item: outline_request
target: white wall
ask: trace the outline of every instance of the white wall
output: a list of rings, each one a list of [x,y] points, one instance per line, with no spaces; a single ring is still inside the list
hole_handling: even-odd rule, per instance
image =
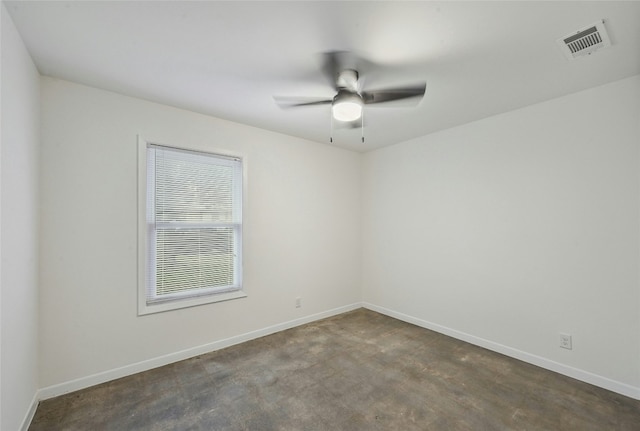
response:
[[[356,304],[360,301],[360,174],[361,158],[359,154],[67,82],[48,78],[42,78],[42,176],[40,352],[41,386],[46,388],[189,349],[275,325]],[[136,303],[137,259],[137,195],[137,135],[168,145],[185,145],[206,150],[231,151],[245,156],[248,177],[244,235],[244,288],[247,298],[139,317]],[[302,296],[303,308],[295,309],[295,297]]]
[[[38,204],[39,122],[39,75],[3,3],[1,7],[1,70],[1,100],[0,193],[1,198],[0,239],[1,256],[0,293],[2,299],[0,317],[1,328],[0,385],[0,430],[17,430],[29,415],[38,386],[38,278]]]
[[[474,342],[568,372],[640,398],[639,176],[640,114],[640,75],[365,154],[363,164],[363,278],[364,300],[373,305]],[[560,331],[573,335],[573,351],[558,348]]]

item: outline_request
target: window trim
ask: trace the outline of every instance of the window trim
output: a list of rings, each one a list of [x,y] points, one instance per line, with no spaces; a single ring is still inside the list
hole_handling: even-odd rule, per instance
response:
[[[168,299],[161,301],[147,302],[147,256],[149,244],[149,231],[147,221],[147,147],[150,145],[205,154],[218,155],[223,157],[238,158],[242,160],[242,225],[244,225],[245,218],[244,214],[246,190],[246,159],[239,155],[217,150],[205,150],[181,146],[170,146],[161,144],[154,140],[145,139],[139,135],[138,140],[138,253],[138,280],[137,284],[138,296],[138,316],[201,305],[247,297],[242,281],[243,269],[242,263],[243,235],[240,233],[238,253],[241,257],[238,270],[238,276],[239,288],[228,291],[214,292],[183,298]]]

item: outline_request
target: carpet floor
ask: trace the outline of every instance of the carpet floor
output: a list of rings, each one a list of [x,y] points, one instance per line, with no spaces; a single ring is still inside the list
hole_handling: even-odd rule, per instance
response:
[[[640,431],[640,402],[626,397],[365,309],[360,309],[214,352],[41,402],[30,427],[30,431],[174,430],[178,431],[243,430],[259,431],[282,430],[408,431],[415,430],[453,431],[462,430]]]

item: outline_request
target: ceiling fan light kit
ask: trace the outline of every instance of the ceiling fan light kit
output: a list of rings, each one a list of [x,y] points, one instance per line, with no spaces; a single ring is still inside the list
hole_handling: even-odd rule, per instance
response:
[[[361,117],[364,103],[361,96],[356,93],[352,93],[347,91],[340,91],[334,98],[332,106],[332,112],[334,119],[344,122],[348,122],[357,120]]]

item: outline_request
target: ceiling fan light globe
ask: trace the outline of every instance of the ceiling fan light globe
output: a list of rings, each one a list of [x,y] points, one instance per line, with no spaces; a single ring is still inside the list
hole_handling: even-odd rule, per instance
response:
[[[332,107],[332,114],[335,119],[339,121],[347,122],[356,120],[360,118],[362,114],[363,104],[363,100],[359,95],[350,93],[339,93],[334,100]]]
[[[332,109],[333,115],[336,120],[345,122],[354,121],[360,118],[362,114],[362,104],[356,102],[349,101],[345,102],[334,104]]]

